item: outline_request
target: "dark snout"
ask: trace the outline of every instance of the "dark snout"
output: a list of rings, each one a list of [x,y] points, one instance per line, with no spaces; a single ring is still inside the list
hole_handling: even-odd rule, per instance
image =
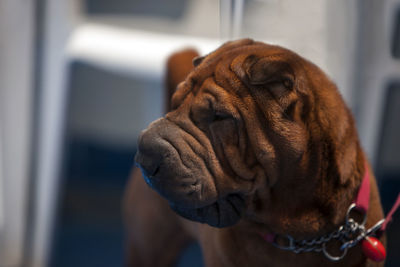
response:
[[[141,169],[147,183],[154,189],[158,191],[162,194],[170,197],[171,193],[167,193],[167,187],[173,186],[174,182],[174,176],[185,176],[185,172],[183,168],[174,162],[180,161],[180,155],[176,148],[177,145],[173,143],[178,143],[178,129],[170,122],[164,119],[159,119],[150,124],[148,128],[140,134],[138,144],[138,151],[135,158],[136,162]],[[171,187],[170,190],[175,191]]]
[[[240,218],[244,209],[244,201],[239,195],[235,193],[219,197],[215,182],[215,178],[210,171],[215,163],[210,158],[207,153],[198,147],[194,149],[194,138],[189,131],[185,131],[174,123],[164,118],[156,121],[149,125],[149,127],[141,133],[138,143],[138,151],[135,159],[138,165],[141,169],[146,182],[168,200],[173,210],[185,218],[196,221],[219,227],[225,227],[235,224]]]
[[[202,159],[188,147],[187,142],[183,139],[189,135],[175,124],[166,119],[162,118],[151,123],[148,128],[141,133],[138,143],[138,151],[135,159],[138,165],[141,169],[146,181],[149,185],[172,203],[177,203],[182,206],[198,207],[209,203],[204,203],[205,197],[209,199],[211,191],[209,183],[205,183],[204,174],[206,168],[200,168]]]
[[[150,127],[142,132],[139,137],[138,142],[138,151],[135,157],[135,161],[141,169],[143,174],[147,179],[155,177],[160,170],[160,166],[162,162],[163,155],[165,156],[168,150],[157,130],[163,123],[163,122],[156,124],[159,120],[153,123],[154,127]]]

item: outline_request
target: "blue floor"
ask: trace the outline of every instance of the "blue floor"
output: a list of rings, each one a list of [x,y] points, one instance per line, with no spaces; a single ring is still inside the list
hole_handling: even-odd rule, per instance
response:
[[[133,163],[134,148],[124,150],[80,140],[69,139],[67,145],[67,149],[64,164],[64,170],[61,196],[50,266],[55,267],[88,267],[93,266],[98,267],[123,266],[124,259],[123,250],[124,236],[121,215],[121,204],[124,188]],[[197,267],[203,266],[200,249],[197,244],[191,244],[183,253],[178,265],[180,267],[190,266]]]

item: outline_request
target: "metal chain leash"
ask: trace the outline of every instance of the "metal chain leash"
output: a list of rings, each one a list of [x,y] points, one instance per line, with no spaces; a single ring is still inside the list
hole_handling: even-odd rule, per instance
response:
[[[357,207],[353,203],[349,208],[346,215],[345,223],[336,230],[330,233],[314,239],[304,240],[296,240],[289,235],[283,236],[287,241],[287,245],[280,245],[276,242],[273,243],[278,248],[291,251],[295,253],[312,252],[322,252],[329,259],[333,261],[341,260],[346,254],[349,248],[353,247],[366,237],[376,232],[382,226],[384,219],[381,220],[372,227],[366,230],[365,228],[366,218],[366,214],[364,214],[364,218],[360,223],[350,217],[350,213]],[[342,243],[338,252],[339,256],[334,256],[327,250],[327,244],[333,240],[336,240]]]

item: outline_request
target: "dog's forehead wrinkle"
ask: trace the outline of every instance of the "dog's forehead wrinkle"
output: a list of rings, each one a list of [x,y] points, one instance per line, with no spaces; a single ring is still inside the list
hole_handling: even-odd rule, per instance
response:
[[[221,71],[217,69],[215,75],[215,83],[223,90],[227,93],[231,94],[236,100],[238,99],[240,100],[245,97],[249,94],[248,90],[244,85],[243,83],[232,70],[228,69],[224,66],[220,69],[226,68],[222,71]]]
[[[242,67],[238,68],[232,66],[240,59],[249,57],[249,49],[251,53],[250,56],[257,57],[257,61],[260,58],[268,58],[272,60],[278,59],[282,57],[281,51],[275,51],[271,54],[257,54],[258,50],[262,51],[265,50],[265,46],[259,45],[261,46],[251,47],[251,50],[247,47],[239,47],[221,54],[218,54],[217,58],[213,59],[212,64],[215,72],[206,74],[209,76],[215,76],[215,83],[222,83],[221,87],[226,90],[233,91],[243,91],[243,80],[236,75],[235,72],[241,71]],[[203,75],[200,78],[196,80],[207,79],[206,75]],[[230,86],[223,86],[227,81]],[[211,65],[211,63],[208,64]]]
[[[215,54],[211,54],[206,57],[207,67],[218,64],[221,61],[225,61],[225,64],[229,64],[234,61],[236,57],[242,56],[256,55],[259,57],[277,56],[282,55],[281,48],[277,47],[271,47],[264,44],[258,44],[254,45],[247,45],[238,47],[234,47],[230,49],[224,49],[223,47],[217,50]]]
[[[237,108],[234,104],[239,104],[240,102],[237,96],[233,95],[231,90],[225,86],[221,85],[213,78],[210,82],[209,86],[206,86],[202,88],[202,92],[205,96],[210,95],[212,96],[214,101],[213,106],[213,107],[217,112],[218,110],[222,112],[226,111],[230,111],[231,115],[233,115],[237,114]]]

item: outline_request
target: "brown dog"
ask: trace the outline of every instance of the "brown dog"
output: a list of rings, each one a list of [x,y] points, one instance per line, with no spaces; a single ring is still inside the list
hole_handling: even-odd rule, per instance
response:
[[[334,85],[318,67],[287,49],[246,39],[227,43],[208,56],[194,59],[195,68],[186,76],[192,67],[180,68],[175,80],[182,80],[172,98],[172,110],[164,117],[152,123],[140,136],[136,160],[144,175],[144,180],[136,168],[128,187],[125,203],[125,212],[128,231],[128,259],[130,266],[168,266],[173,264],[186,242],[192,238],[200,242],[206,266],[365,266],[373,263],[366,259],[359,244],[349,249],[345,257],[337,262],[330,261],[319,251],[298,253],[281,249],[263,239],[261,234],[289,235],[297,240],[310,240],[333,232],[343,225],[348,208],[356,196],[367,167],[370,172],[371,186],[370,203],[366,221],[367,229],[383,218],[383,215],[375,180],[359,143],[352,116]],[[329,245],[332,254],[341,254],[332,240]],[[194,55],[182,54],[175,57],[191,59]]]

